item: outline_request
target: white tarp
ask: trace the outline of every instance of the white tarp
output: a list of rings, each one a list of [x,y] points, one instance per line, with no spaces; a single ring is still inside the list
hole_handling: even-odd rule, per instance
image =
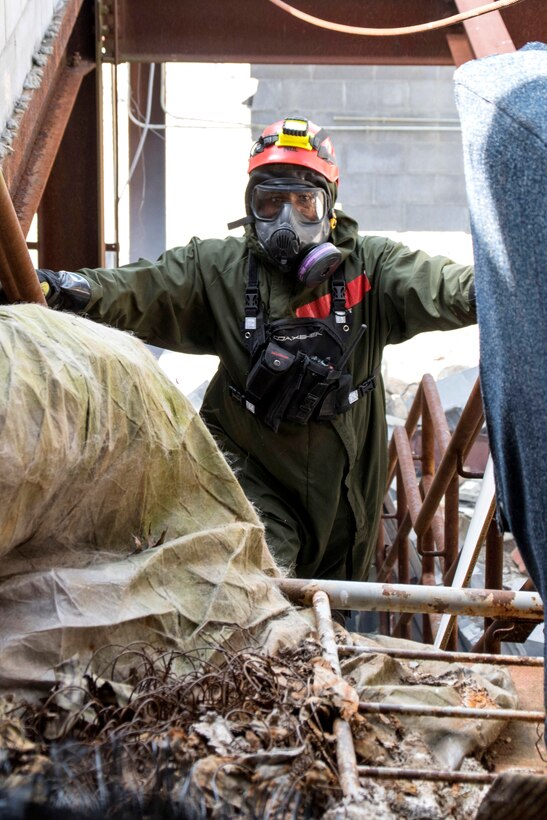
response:
[[[55,667],[76,655],[85,665],[95,649],[105,644],[126,644],[138,640],[180,650],[202,628],[210,635],[253,628],[290,607],[266,577],[279,574],[266,546],[262,526],[218,448],[193,408],[161,371],[145,346],[132,336],[69,314],[56,313],[33,304],[0,308],[0,631],[0,688],[50,686],[55,680]]]

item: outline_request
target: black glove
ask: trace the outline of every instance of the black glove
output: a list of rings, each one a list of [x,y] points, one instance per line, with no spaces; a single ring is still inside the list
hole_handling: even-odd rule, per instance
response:
[[[55,308],[60,301],[61,296],[61,292],[58,275],[52,271],[47,269],[37,269],[36,271],[41,288],[47,303],[49,307]]]
[[[46,269],[37,269],[37,275],[48,306],[57,310],[65,310],[80,313],[84,312],[91,298],[91,288],[87,280],[82,275],[67,271],[60,271],[56,272]]]

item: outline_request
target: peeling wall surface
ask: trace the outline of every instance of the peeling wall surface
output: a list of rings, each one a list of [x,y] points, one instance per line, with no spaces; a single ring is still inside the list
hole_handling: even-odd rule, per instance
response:
[[[0,0],[0,133],[11,115],[16,102],[23,92],[27,76],[35,64],[32,57],[38,49],[56,10],[64,6],[64,0]]]

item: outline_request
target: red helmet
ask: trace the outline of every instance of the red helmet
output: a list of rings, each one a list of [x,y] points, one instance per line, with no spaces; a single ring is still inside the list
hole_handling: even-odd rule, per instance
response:
[[[271,164],[286,164],[303,166],[321,174],[330,182],[338,183],[339,169],[336,163],[335,152],[327,132],[304,118],[294,117],[276,122],[266,127],[258,140],[252,147],[248,169],[249,174],[259,167]]]

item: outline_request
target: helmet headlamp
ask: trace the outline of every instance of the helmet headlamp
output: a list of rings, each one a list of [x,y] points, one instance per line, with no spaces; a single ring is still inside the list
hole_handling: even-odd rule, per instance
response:
[[[308,130],[308,121],[304,119],[288,118],[283,121],[282,129],[275,144],[278,146],[285,147],[299,148],[310,151],[313,150],[312,138]]]

